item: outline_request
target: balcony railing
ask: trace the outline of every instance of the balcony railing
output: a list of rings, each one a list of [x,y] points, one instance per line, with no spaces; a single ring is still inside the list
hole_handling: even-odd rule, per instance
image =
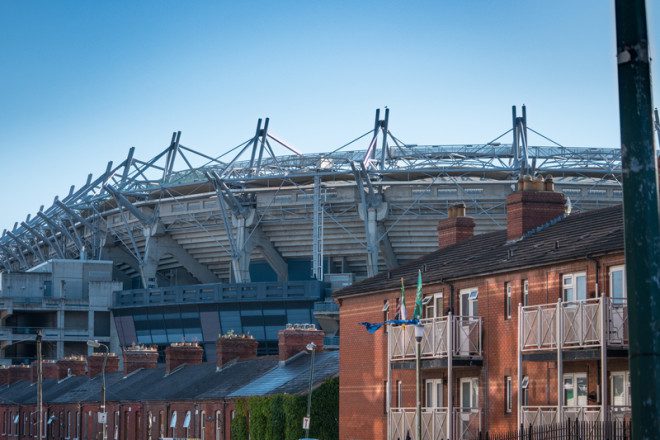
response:
[[[461,316],[453,316],[450,321],[448,316],[438,318],[426,319],[421,321],[425,331],[421,343],[421,359],[433,359],[447,357],[450,349],[454,357],[482,357],[482,321],[481,317]],[[416,356],[416,343],[414,335],[414,326],[409,325],[405,326],[393,326],[388,329],[390,353],[390,360],[394,361],[401,360],[414,360]],[[453,337],[450,345],[448,338],[449,325],[452,325]]]
[[[598,347],[603,344],[601,331],[604,317],[606,322],[605,333],[605,343],[609,346],[627,347],[628,343],[627,306],[625,299],[614,299],[605,297],[580,301],[556,303],[522,307],[522,335],[520,343],[522,351],[555,350],[558,346],[558,340],[564,349]],[[557,329],[561,330],[558,335]]]
[[[538,426],[549,425],[562,422],[576,420],[587,422],[597,421],[601,419],[601,406],[590,406],[566,406],[562,407],[562,415],[560,420],[559,414],[557,406],[522,406],[522,422],[524,426]],[[617,420],[623,420],[626,416],[628,421],[630,420],[630,407],[610,407],[610,416],[613,421],[615,416]]]
[[[630,406],[609,406],[609,412],[610,420],[618,422],[630,422],[632,413]]]
[[[389,440],[401,440],[406,439],[417,440],[416,421],[416,408],[391,408],[389,416]],[[444,407],[436,408],[422,408],[421,419],[422,436],[421,440],[443,440],[448,438],[448,409]],[[479,438],[479,434],[481,427],[481,414],[478,408],[456,408],[454,412],[454,440],[471,440]]]

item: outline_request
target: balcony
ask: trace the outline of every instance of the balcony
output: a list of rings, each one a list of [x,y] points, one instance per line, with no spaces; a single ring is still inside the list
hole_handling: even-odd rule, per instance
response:
[[[391,408],[389,416],[389,440],[401,440],[406,439],[417,440],[415,408]],[[444,407],[438,408],[422,408],[421,420],[422,424],[422,440],[442,440],[448,438],[448,409]],[[479,438],[479,433],[481,425],[481,417],[480,410],[473,408],[456,408],[454,412],[454,440],[471,440]]]
[[[606,297],[572,302],[560,302],[549,304],[522,307],[521,318],[522,333],[520,343],[520,348],[522,352],[556,350],[559,346],[563,349],[594,348],[602,346],[604,341],[607,347],[622,348],[627,348],[628,344],[627,305],[625,299],[613,299]],[[603,322],[606,323],[603,342]]]
[[[420,359],[431,359],[446,358],[451,353],[452,357],[477,358],[482,357],[482,321],[481,317],[461,316],[443,317],[420,320],[425,330],[421,343]],[[389,356],[391,361],[416,360],[416,343],[414,335],[414,326],[408,325],[406,326],[392,326],[388,328],[389,348]],[[451,342],[449,335],[450,329],[452,331]]]
[[[576,420],[588,422],[601,420],[601,416],[602,406],[566,406],[562,407],[562,416],[560,421],[559,419],[557,406],[522,406],[522,422],[525,427],[530,425],[535,426],[540,426],[554,424],[559,422],[572,421]],[[618,422],[623,421],[629,422],[631,419],[631,410],[630,406],[609,406],[609,420],[614,420]]]

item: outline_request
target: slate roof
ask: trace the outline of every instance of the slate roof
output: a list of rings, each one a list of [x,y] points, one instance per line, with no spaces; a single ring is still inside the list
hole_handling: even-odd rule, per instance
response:
[[[282,393],[301,394],[307,391],[309,384],[310,355],[303,353],[285,362],[279,362],[278,357],[268,356],[228,364],[219,371],[214,363],[205,363],[197,365],[184,365],[165,375],[165,366],[161,364],[156,368],[138,370],[125,377],[122,371],[106,375],[107,393],[107,401],[162,401],[211,400],[235,397]],[[45,380],[43,385],[44,403],[62,403],[99,402],[101,390],[101,376],[90,379],[85,376],[73,376],[60,381],[52,380]],[[29,404],[36,403],[36,385],[27,381],[20,381],[8,386],[0,387],[0,403],[17,404]],[[338,375],[339,361],[339,351],[317,353],[315,362],[314,386],[318,386],[324,381]]]
[[[417,271],[421,269],[424,283],[448,281],[509,271],[541,266],[593,256],[622,252],[624,248],[622,204],[612,207],[570,215],[547,225],[517,241],[508,242],[506,230],[478,235],[455,245],[428,254],[414,261],[349,286],[334,293],[334,297],[338,298],[396,289],[400,288],[400,278],[403,277],[406,286],[417,285]]]

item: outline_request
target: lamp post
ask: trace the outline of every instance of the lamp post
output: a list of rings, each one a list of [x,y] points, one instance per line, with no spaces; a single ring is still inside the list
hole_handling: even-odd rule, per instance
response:
[[[416,343],[416,440],[421,440],[422,436],[421,410],[420,373],[421,344],[424,334],[424,326],[420,324],[414,325],[414,332]]]
[[[314,368],[315,350],[317,346],[314,342],[310,342],[306,347],[307,350],[310,351],[311,355],[310,375],[309,380],[309,389],[307,403],[307,414],[306,416],[307,422],[305,430],[305,437],[309,439],[309,434],[311,422],[311,403],[313,382]]]
[[[107,440],[107,423],[106,400],[106,381],[105,372],[109,350],[108,346],[95,340],[88,340],[87,343],[88,347],[97,348],[103,347],[105,351],[102,367],[101,405],[102,421],[102,439]]]

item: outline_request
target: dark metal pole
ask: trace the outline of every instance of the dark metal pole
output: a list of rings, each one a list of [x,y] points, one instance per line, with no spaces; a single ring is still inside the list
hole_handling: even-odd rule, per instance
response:
[[[311,352],[310,378],[309,379],[309,389],[307,403],[307,416],[308,422],[307,427],[305,430],[305,437],[309,439],[309,434],[311,423],[311,412],[312,390],[313,386],[314,366],[314,361],[316,348],[316,344],[310,343],[308,346]]]
[[[42,346],[42,341],[43,335],[41,330],[38,330],[36,337],[37,365],[37,395],[38,417],[38,439],[40,440],[44,439],[43,430],[44,425],[43,420],[43,369]]]
[[[640,0],[615,0],[622,165],[624,200],[624,232],[629,321],[629,357],[632,398],[632,438],[636,440],[655,438],[660,430],[660,213],[658,194],[657,166],[653,135],[653,113],[645,0]]]

